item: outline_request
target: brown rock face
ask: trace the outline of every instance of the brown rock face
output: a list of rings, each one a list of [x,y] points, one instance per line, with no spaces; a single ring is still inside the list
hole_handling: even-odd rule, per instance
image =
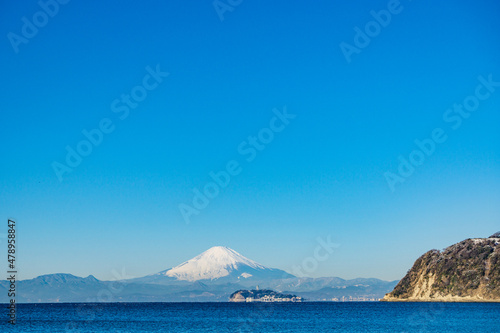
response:
[[[383,301],[441,301],[462,302],[487,301],[500,302],[500,235],[495,234],[488,238],[468,239],[449,247],[442,251],[434,250],[429,251],[416,260],[413,266],[407,274],[398,284],[393,291],[384,297]]]

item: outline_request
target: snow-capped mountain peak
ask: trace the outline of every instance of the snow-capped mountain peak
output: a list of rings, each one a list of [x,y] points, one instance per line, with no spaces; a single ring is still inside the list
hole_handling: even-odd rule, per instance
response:
[[[227,247],[221,246],[216,246],[209,249],[197,256],[177,266],[161,273],[169,277],[174,277],[179,280],[194,281],[207,279],[212,280],[230,275],[233,271],[242,270],[267,270],[268,268],[252,260],[247,258],[235,251]]]

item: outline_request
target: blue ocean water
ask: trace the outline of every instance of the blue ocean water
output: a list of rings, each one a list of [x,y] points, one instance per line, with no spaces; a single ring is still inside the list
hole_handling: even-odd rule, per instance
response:
[[[0,324],[0,331],[5,332],[169,332],[181,333],[186,332],[454,332],[499,332],[500,303],[405,303],[363,302],[329,303],[323,302],[306,302],[300,303],[135,303],[19,304],[17,308],[18,321],[16,325],[7,324],[7,308],[4,317]]]

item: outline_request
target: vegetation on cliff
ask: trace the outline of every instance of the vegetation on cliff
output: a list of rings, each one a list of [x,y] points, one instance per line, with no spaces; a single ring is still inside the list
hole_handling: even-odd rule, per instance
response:
[[[465,300],[478,301],[482,300],[489,301],[500,301],[500,232],[487,238],[468,239],[453,245],[441,251],[435,250],[429,251],[416,260],[412,267],[391,293],[387,294],[384,300],[444,300],[456,301]]]

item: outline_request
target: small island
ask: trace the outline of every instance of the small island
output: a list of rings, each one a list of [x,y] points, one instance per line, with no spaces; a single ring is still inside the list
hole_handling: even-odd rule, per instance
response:
[[[282,294],[278,292],[271,290],[260,290],[239,290],[233,293],[229,298],[229,302],[302,302],[304,299],[295,295],[287,294]]]

